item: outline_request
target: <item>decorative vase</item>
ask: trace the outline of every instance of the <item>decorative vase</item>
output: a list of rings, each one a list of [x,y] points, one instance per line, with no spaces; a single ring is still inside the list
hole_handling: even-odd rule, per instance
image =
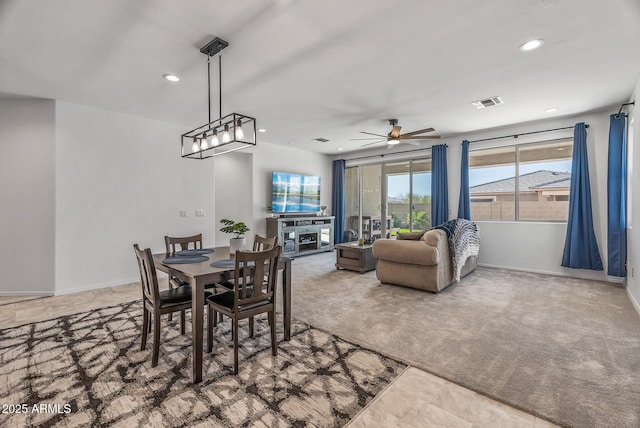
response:
[[[231,238],[229,248],[230,246],[230,255],[234,255],[236,251],[242,251],[245,249],[246,245],[246,239],[247,238],[244,237],[240,238]]]

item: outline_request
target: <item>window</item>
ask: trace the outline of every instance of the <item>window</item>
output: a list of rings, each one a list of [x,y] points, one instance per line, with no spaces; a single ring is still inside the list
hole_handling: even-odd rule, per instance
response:
[[[469,157],[470,167],[469,176],[470,186],[471,214],[473,220],[532,221],[566,221],[568,212],[572,145],[572,140],[562,139],[552,141],[470,151]]]

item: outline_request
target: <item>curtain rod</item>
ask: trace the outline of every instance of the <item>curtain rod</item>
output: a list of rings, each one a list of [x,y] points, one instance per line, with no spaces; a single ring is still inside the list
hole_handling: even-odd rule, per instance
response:
[[[469,143],[481,142],[500,139],[507,138],[517,138],[520,136],[536,134],[540,133],[570,129],[574,129],[574,126],[567,126],[569,127],[564,127],[544,130],[529,132],[489,138],[469,141]],[[355,158],[345,159],[347,161],[359,160],[378,157],[383,158],[387,154],[380,154],[376,155],[372,155],[359,157]],[[418,151],[423,151],[431,148],[421,148],[419,149],[409,150],[401,152],[393,152],[388,155],[400,155],[406,153],[410,153]],[[585,124],[585,128],[589,128],[589,124]],[[634,103],[629,103],[625,105],[633,104]]]
[[[536,134],[541,133],[562,130],[573,129],[575,126],[570,126],[568,127],[564,127],[544,130],[529,132],[517,134],[506,135],[506,136],[495,137],[483,139],[468,141],[470,143],[481,142],[499,139],[508,138],[518,138],[519,136]],[[585,124],[585,128],[589,128],[589,124]]]
[[[622,112],[622,110],[625,106],[634,105],[635,105],[635,99],[634,101],[626,103],[623,103],[620,107],[619,112],[618,110],[617,116],[619,117]],[[625,118],[626,117],[629,115],[625,114]]]
[[[407,153],[418,152],[418,151],[422,152],[426,150],[430,150],[432,148],[430,147],[426,147],[422,148],[397,152],[392,152],[388,154],[381,154],[365,156],[354,158],[344,159],[345,161],[349,161],[365,159],[378,157],[383,158],[388,155],[390,156],[395,155],[401,155]],[[444,145],[448,147],[446,144]]]

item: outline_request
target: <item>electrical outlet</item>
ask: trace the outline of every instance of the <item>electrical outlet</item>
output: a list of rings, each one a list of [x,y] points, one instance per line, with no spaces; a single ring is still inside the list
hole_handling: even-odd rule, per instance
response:
[[[187,211],[185,210],[180,210],[180,217],[187,217]]]
[[[196,217],[204,217],[205,215],[205,210],[196,210],[195,213]]]

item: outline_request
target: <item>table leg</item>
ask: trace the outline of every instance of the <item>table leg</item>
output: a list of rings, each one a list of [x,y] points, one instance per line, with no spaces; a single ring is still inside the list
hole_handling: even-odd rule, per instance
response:
[[[195,279],[195,285],[192,281],[192,307],[191,316],[192,320],[193,376],[193,383],[200,383],[202,379],[203,345],[203,326],[204,304],[204,284]]]
[[[284,329],[284,340],[289,342],[291,333],[291,260],[287,260],[285,264],[282,275],[283,297],[283,307]]]

